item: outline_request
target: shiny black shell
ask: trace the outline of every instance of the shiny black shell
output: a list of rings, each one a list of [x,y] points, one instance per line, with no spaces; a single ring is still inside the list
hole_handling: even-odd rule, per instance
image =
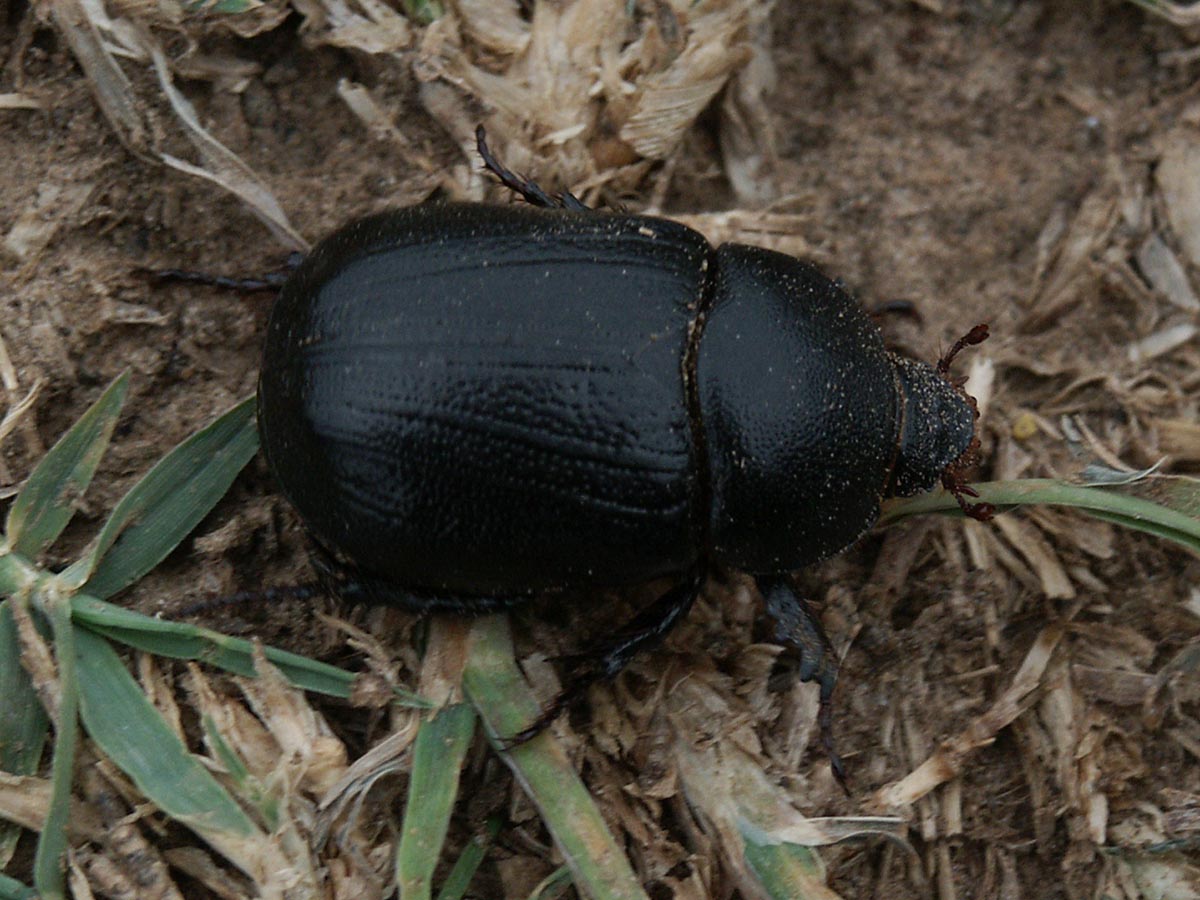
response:
[[[270,316],[259,387],[259,425],[263,451],[281,487],[317,540],[363,571],[415,591],[479,597],[513,596],[547,588],[635,583],[684,571],[702,561],[762,573],[790,571],[843,549],[876,521],[880,499],[892,489],[906,413],[904,383],[872,322],[845,292],[810,265],[771,251],[731,244],[713,249],[699,233],[677,223],[649,217],[510,206],[450,204],[406,208],[352,222],[320,243],[286,283]],[[941,422],[932,449],[922,446],[924,469],[937,474],[964,451],[973,433],[973,413],[950,387],[934,389]]]

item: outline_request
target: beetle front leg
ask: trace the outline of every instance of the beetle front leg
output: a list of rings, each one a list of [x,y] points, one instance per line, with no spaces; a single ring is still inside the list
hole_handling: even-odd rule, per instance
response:
[[[773,640],[786,649],[781,662],[794,664],[787,667],[787,674],[797,676],[801,682],[815,681],[819,687],[818,723],[823,747],[829,759],[834,776],[848,794],[845,767],[835,749],[832,726],[833,707],[832,698],[837,681],[838,660],[818,618],[805,599],[799,595],[785,578],[763,577],[756,579],[768,613],[774,623]]]
[[[685,617],[699,595],[703,581],[703,569],[698,565],[682,582],[667,591],[642,611],[630,622],[587,654],[575,657],[564,688],[531,725],[504,741],[504,748],[509,749],[534,737],[583,696],[592,684],[615,677],[640,652],[660,644],[668,633]]]

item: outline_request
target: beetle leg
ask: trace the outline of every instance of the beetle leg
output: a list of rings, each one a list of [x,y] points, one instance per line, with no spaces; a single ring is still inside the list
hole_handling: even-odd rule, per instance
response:
[[[835,749],[832,725],[833,707],[832,698],[837,681],[838,660],[818,618],[805,599],[798,594],[785,578],[757,578],[768,614],[775,623],[774,641],[783,646],[797,664],[788,670],[803,682],[814,681],[819,685],[820,694],[818,720],[823,745],[835,778],[848,793],[844,764]]]
[[[486,170],[492,172],[504,186],[523,197],[531,205],[547,208],[556,208],[577,211],[592,211],[589,207],[569,192],[551,195],[533,181],[518,175],[503,165],[492,152],[486,141],[486,131],[483,125],[478,125],[476,129],[476,139],[477,149]]]
[[[698,566],[684,581],[668,590],[626,625],[588,654],[576,657],[563,691],[549,704],[532,724],[502,742],[503,749],[510,749],[536,736],[568,708],[584,696],[589,687],[596,682],[614,677],[640,652],[659,644],[665,637],[687,614],[699,594],[703,579],[702,571]]]
[[[269,272],[258,278],[234,278],[204,272],[171,268],[165,269],[140,268],[136,270],[137,274],[147,277],[157,283],[178,282],[200,284],[241,293],[278,292],[283,285],[304,258],[304,254],[297,252],[290,254],[282,266],[277,270]]]

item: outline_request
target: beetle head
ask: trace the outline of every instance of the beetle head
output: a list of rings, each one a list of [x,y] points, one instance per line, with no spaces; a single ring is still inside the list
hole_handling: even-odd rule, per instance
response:
[[[944,472],[970,450],[974,437],[975,408],[963,392],[926,363],[900,357],[894,357],[903,403],[903,409],[897,457],[893,470],[889,493],[895,496],[909,496],[929,490],[938,484]]]
[[[979,444],[974,430],[978,412],[974,399],[948,376],[951,361],[964,347],[982,342],[988,335],[987,325],[977,325],[954,345],[935,367],[902,357],[893,357],[900,386],[902,413],[898,448],[889,489],[892,496],[908,496],[932,489],[939,482],[952,493],[965,514],[980,520],[990,519],[995,510],[989,503],[970,503],[966,498],[978,496],[966,483],[966,471],[977,461]]]

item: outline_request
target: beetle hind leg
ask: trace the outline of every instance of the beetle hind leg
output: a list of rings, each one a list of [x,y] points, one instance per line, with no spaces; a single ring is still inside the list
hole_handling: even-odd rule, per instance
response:
[[[668,590],[627,624],[593,650],[575,657],[564,688],[532,724],[503,742],[507,750],[534,737],[548,726],[563,712],[583,697],[592,684],[615,677],[640,652],[660,644],[668,633],[686,616],[699,594],[703,580],[703,570],[698,566],[680,583]]]
[[[200,271],[171,268],[162,269],[142,268],[135,270],[137,274],[150,280],[155,284],[186,283],[203,285],[242,294],[268,292],[277,293],[305,257],[303,253],[293,251],[278,269],[265,273],[258,277],[243,278],[226,276]]]
[[[486,131],[483,125],[478,125],[475,132],[477,149],[486,170],[491,172],[505,187],[518,194],[532,205],[547,208],[555,208],[576,211],[592,211],[589,207],[569,192],[552,195],[548,193],[535,182],[527,178],[518,175],[503,165],[492,152],[486,141]]]
[[[833,707],[832,700],[838,673],[838,660],[818,618],[805,599],[798,594],[785,578],[759,578],[758,583],[768,614],[774,623],[773,640],[785,648],[780,674],[798,678],[803,682],[813,681],[819,685],[819,701],[818,722],[822,743],[834,775],[843,789],[847,789],[845,767],[835,748],[832,726]]]

